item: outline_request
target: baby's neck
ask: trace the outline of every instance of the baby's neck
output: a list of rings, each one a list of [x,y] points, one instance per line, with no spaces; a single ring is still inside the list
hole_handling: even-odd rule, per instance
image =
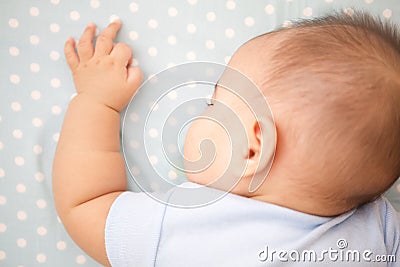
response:
[[[337,216],[356,207],[349,204],[335,202],[329,200],[320,193],[316,193],[311,190],[302,190],[297,186],[282,184],[284,183],[276,184],[269,183],[266,180],[263,187],[257,195],[249,197],[256,200],[274,204],[301,212],[313,215],[328,217]]]

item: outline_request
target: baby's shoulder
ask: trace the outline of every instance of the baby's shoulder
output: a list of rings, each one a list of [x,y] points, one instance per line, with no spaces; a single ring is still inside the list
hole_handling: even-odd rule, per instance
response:
[[[392,205],[386,197],[381,196],[376,199],[357,208],[352,216],[353,218],[352,222],[362,222],[364,225],[369,226],[367,225],[373,226],[375,225],[380,227],[382,232],[385,236],[392,235],[400,236],[400,214]]]
[[[362,216],[364,216],[379,218],[384,222],[389,221],[393,221],[393,220],[398,222],[400,218],[400,213],[397,211],[395,209],[386,197],[382,196],[381,196],[376,199],[375,200],[365,204],[356,209],[355,215]]]

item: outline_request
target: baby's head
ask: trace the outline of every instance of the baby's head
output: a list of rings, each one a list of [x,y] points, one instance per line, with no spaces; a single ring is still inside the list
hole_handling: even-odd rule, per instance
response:
[[[255,83],[269,102],[274,118],[277,136],[275,158],[268,176],[260,187],[252,193],[248,190],[251,179],[258,170],[257,166],[267,166],[263,162],[274,156],[269,150],[266,158],[262,151],[266,143],[276,142],[267,137],[272,124],[262,125],[243,104],[241,99],[218,85],[214,98],[235,110],[243,123],[247,134],[247,142],[233,153],[245,162],[246,168],[242,176],[231,179],[242,178],[231,191],[237,194],[274,203],[305,212],[326,216],[339,214],[377,197],[390,187],[400,175],[400,34],[395,27],[365,14],[357,12],[351,16],[336,14],[316,19],[295,23],[289,28],[284,28],[255,38],[241,46],[231,59],[229,66],[243,73]],[[225,172],[229,162],[229,137],[222,128],[211,121],[197,119],[189,129],[185,145],[185,159],[193,162],[202,156],[198,145],[205,139],[213,140],[217,156],[209,167],[197,173],[188,173],[188,180],[206,185],[217,179]],[[213,105],[204,112],[208,115],[213,114]]]

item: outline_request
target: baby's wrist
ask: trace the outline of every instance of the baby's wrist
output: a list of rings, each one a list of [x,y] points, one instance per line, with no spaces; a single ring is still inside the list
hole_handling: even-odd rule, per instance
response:
[[[98,107],[106,109],[112,112],[114,112],[119,113],[120,111],[97,98],[91,95],[84,92],[80,92],[70,101],[75,103],[75,105],[79,105],[84,107],[91,108]]]

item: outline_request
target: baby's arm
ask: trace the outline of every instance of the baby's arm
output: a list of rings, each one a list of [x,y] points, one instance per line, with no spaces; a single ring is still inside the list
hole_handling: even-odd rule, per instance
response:
[[[141,83],[142,75],[139,69],[130,66],[132,59],[132,51],[127,45],[119,43],[114,46],[113,41],[122,24],[118,21],[111,24],[101,33],[96,42],[95,49],[92,45],[95,33],[95,24],[90,24],[84,31],[77,46],[78,53],[75,52],[75,41],[71,38],[65,43],[65,56],[73,75],[77,96],[71,100],[67,111],[56,151],[53,168],[53,190],[56,207],[60,218],[68,232],[77,244],[91,256],[104,265],[109,265],[105,251],[104,234],[106,218],[112,202],[127,188],[124,162],[120,152],[119,134],[120,118],[119,113],[126,105]]]

